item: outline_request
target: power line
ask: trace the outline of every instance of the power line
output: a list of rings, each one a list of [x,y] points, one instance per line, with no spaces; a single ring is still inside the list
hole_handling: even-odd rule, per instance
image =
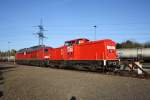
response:
[[[38,36],[39,40],[39,45],[43,45],[43,39],[47,37],[44,36],[44,31],[46,31],[43,26],[43,20],[41,18],[40,23],[40,25],[36,26],[33,27],[38,27],[39,31],[40,32],[34,33]]]

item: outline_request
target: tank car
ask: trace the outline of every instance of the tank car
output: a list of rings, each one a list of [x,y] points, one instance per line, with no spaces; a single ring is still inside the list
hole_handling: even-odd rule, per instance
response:
[[[144,60],[145,62],[150,61],[150,48],[132,48],[128,49],[118,49],[117,51],[120,59],[133,59],[140,60]]]

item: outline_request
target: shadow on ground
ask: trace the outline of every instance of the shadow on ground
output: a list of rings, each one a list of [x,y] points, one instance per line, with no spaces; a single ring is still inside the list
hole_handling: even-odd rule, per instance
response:
[[[4,81],[1,70],[0,71],[0,88],[1,86],[0,91],[0,97],[4,96],[3,95],[2,86],[4,83]]]
[[[72,100],[77,100],[75,96],[73,96],[69,99]]]
[[[16,67],[12,66],[9,66],[4,64],[0,64],[0,99],[3,95],[3,88],[4,80],[3,73],[10,71],[12,71],[12,69]]]

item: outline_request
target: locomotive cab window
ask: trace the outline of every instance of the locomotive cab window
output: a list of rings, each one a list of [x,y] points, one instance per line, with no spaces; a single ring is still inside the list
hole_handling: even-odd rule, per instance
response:
[[[47,53],[48,53],[48,49],[44,49],[44,52]]]
[[[72,46],[72,43],[71,42],[67,42],[66,41],[65,46]]]
[[[65,46],[69,46],[69,43],[67,42],[66,41]]]

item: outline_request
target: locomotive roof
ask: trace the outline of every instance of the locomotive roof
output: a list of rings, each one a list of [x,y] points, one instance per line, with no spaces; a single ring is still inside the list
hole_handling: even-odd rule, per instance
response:
[[[29,48],[24,48],[19,50],[18,53],[29,52],[36,50],[38,50],[42,48],[52,48],[44,45],[36,45],[38,46],[34,46]]]
[[[68,40],[70,41],[65,41],[65,44],[67,42],[71,42],[81,40],[85,40],[89,41],[89,39],[85,38],[77,38],[79,39]]]

